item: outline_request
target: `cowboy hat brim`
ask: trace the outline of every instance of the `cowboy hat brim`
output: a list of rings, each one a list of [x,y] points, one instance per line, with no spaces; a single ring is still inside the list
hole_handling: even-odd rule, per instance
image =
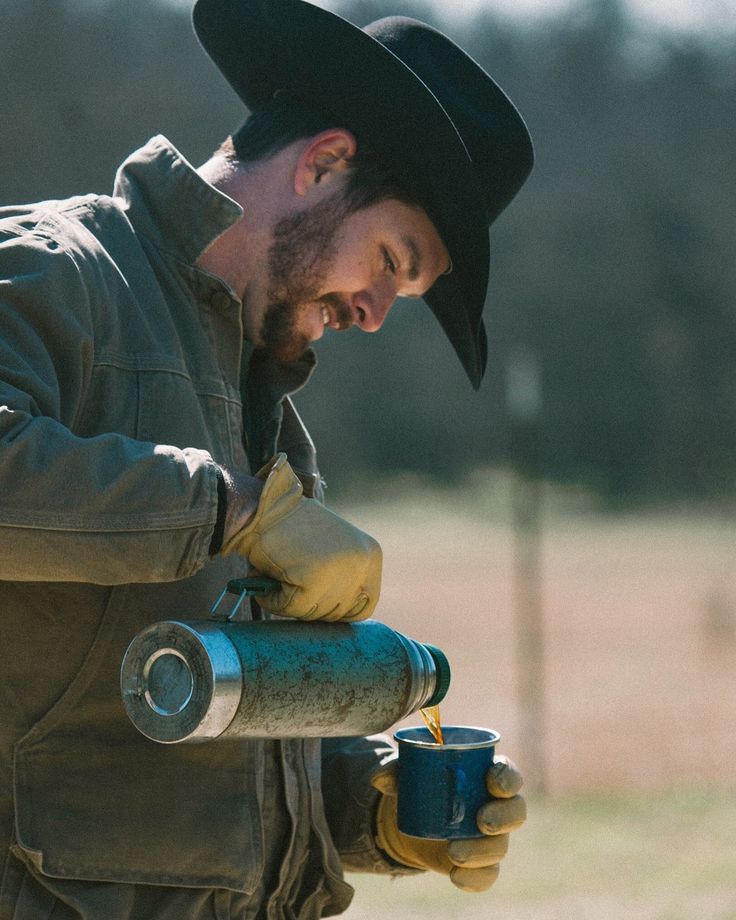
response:
[[[482,317],[489,275],[489,222],[493,219],[468,150],[446,107],[412,67],[390,49],[393,23],[405,31],[407,23],[440,38],[456,52],[453,79],[473,79],[483,89],[480,97],[470,101],[482,107],[484,92],[495,107],[505,103],[518,115],[500,89],[466,54],[430,27],[404,19],[386,19],[362,29],[333,13],[300,0],[197,0],[193,14],[195,32],[206,51],[251,112],[260,109],[280,90],[288,90],[335,116],[336,125],[347,127],[385,161],[407,192],[423,206],[439,233],[452,258],[452,273],[440,277],[424,298],[443,327],[475,389],[479,387],[486,364],[486,340]]]

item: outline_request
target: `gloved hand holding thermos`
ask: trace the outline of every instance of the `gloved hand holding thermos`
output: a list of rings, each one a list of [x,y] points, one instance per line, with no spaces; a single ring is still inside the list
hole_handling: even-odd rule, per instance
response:
[[[285,454],[280,453],[255,476],[265,482],[259,497],[253,495],[253,480],[248,477],[251,503],[238,501],[242,489],[235,474],[228,474],[229,499],[222,553],[227,554],[235,552],[247,557],[254,568],[282,583],[280,589],[259,599],[260,605],[276,614],[299,619],[338,621],[357,621],[369,618],[376,606],[380,592],[382,557],[380,545],[371,537],[315,500],[304,496],[301,483],[287,461]],[[258,502],[253,513],[254,496]]]

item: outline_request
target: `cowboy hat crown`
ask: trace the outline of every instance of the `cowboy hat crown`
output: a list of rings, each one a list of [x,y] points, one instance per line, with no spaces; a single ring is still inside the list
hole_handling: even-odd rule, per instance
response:
[[[488,283],[490,256],[488,228],[522,186],[533,166],[533,147],[524,121],[507,96],[485,71],[445,35],[425,23],[404,17],[386,17],[360,29],[341,17],[303,0],[196,0],[193,13],[195,32],[206,51],[251,112],[263,107],[279,91],[287,90],[331,113],[339,125],[348,128],[390,166],[399,183],[426,210],[451,255],[453,271],[440,277],[424,297],[446,333],[474,387],[478,389],[485,369],[487,350],[482,314]]]

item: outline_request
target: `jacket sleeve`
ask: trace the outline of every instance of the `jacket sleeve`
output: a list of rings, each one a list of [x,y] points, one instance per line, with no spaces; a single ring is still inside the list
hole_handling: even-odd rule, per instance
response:
[[[142,442],[111,431],[91,438],[74,435],[74,422],[82,405],[94,350],[94,316],[89,292],[94,278],[85,277],[85,267],[55,239],[40,232],[18,234],[1,231],[0,236],[0,547],[0,580],[81,581],[102,584],[175,580],[195,573],[205,562],[217,515],[217,471],[211,456],[205,451]]]
[[[348,872],[374,872],[396,876],[416,874],[420,871],[395,862],[378,848],[375,841],[375,817],[380,794],[370,783],[371,776],[381,766],[397,757],[395,746],[385,734],[366,737],[332,738],[322,740],[322,788],[325,812],[333,841],[341,859],[343,869]]]

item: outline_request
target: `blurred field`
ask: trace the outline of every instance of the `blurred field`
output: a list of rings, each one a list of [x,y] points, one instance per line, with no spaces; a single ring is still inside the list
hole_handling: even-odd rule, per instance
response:
[[[430,874],[394,880],[367,875],[353,875],[348,878],[356,889],[356,897],[346,915],[347,920],[441,920],[453,915],[468,920],[734,920],[736,916],[736,798],[732,794],[675,789],[667,792],[568,796],[555,800],[530,800],[528,823],[514,835],[498,881],[490,892],[475,895],[458,891],[444,878]]]
[[[655,918],[659,920],[736,920],[736,755],[736,599],[735,520],[728,515],[684,510],[604,516],[583,498],[551,490],[545,493],[542,566],[545,650],[544,775],[548,795],[532,797],[528,826],[518,833],[498,885],[489,900],[456,895],[438,880],[353,879],[361,888],[348,917],[440,917],[456,911],[468,918]],[[457,493],[426,490],[413,483],[391,483],[371,505],[340,502],[339,509],[376,536],[385,548],[384,588],[376,617],[405,633],[443,647],[453,667],[453,683],[442,709],[443,721],[492,726],[503,734],[499,749],[517,760],[533,786],[544,777],[529,777],[516,690],[514,560],[508,479],[482,476]]]
[[[349,879],[357,894],[346,916],[349,920],[434,920],[457,915],[466,920],[687,920],[734,920],[736,916],[736,796],[721,793],[676,789],[668,792],[570,796],[553,801],[530,800],[528,824],[515,833],[499,878],[491,891],[476,895],[456,890],[446,879],[431,874],[393,880],[369,875],[352,875]]]

